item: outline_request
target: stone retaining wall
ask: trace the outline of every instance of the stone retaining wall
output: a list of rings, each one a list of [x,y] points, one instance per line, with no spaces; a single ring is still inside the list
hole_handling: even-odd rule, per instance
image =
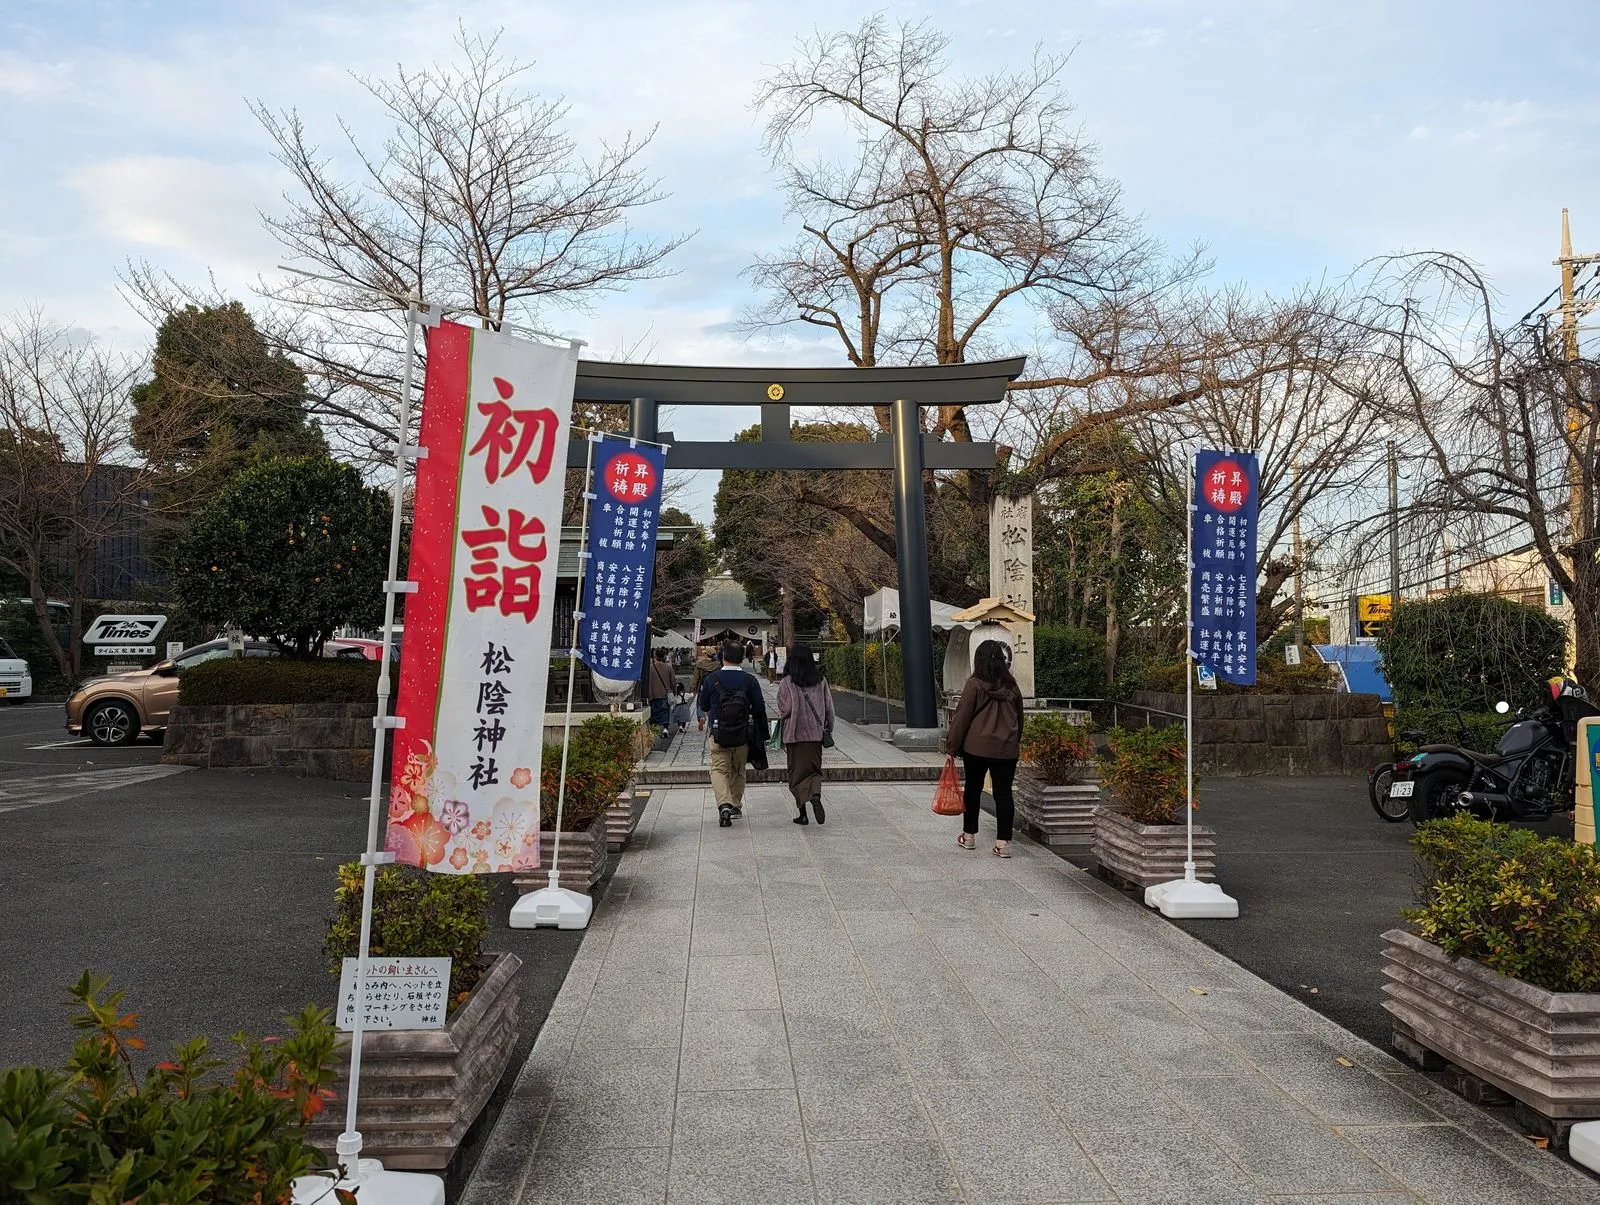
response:
[[[182,706],[173,709],[165,735],[162,762],[212,769],[261,769],[343,781],[367,781],[371,772],[375,701],[346,704],[281,704]]]
[[[1394,754],[1380,700],[1367,694],[1210,694],[1197,692],[1194,699],[1196,731],[1195,756],[1198,771],[1211,775],[1302,774],[1365,774],[1372,766]],[[1184,695],[1136,691],[1130,702],[1181,716],[1184,710]]]

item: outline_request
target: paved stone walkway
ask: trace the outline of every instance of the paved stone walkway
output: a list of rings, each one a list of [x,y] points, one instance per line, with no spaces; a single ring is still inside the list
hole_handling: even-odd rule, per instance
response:
[[[826,827],[792,825],[782,787],[753,788],[741,823],[719,830],[708,789],[660,790],[651,801],[463,1199],[469,1205],[548,1202],[1220,1202],[1405,1200],[1492,1205],[1600,1202],[1599,1184],[1046,851],[1021,840],[1011,861],[955,848],[955,822],[929,813],[927,786],[836,785]]]

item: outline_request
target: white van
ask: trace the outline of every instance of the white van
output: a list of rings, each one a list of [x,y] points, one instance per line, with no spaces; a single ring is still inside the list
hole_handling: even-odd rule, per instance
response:
[[[28,663],[17,655],[4,640],[0,638],[0,701],[12,704],[22,704],[31,697],[33,690],[31,674]]]

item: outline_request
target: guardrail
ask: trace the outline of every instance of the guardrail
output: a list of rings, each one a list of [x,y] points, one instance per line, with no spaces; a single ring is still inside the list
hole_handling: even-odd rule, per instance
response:
[[[1036,698],[1028,710],[1038,712],[1076,711],[1088,713],[1098,728],[1168,726],[1170,722],[1183,722],[1186,718],[1181,714],[1130,702],[1098,698]],[[1164,722],[1157,724],[1157,716]]]

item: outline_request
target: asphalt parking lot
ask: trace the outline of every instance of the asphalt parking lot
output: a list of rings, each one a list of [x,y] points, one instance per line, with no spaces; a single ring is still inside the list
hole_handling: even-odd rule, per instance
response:
[[[1389,1048],[1391,1029],[1381,1003],[1383,932],[1402,925],[1401,910],[1412,905],[1423,873],[1409,846],[1413,825],[1383,822],[1370,807],[1364,779],[1337,777],[1212,778],[1202,782],[1196,821],[1218,831],[1218,881],[1240,904],[1239,919],[1175,922],[1217,950],[1381,1048]],[[1542,833],[1571,837],[1571,824],[1565,817],[1529,827]]]
[[[160,745],[147,739],[110,750],[67,740],[60,704],[0,708],[0,836],[6,851],[0,879],[0,1068],[27,1062],[59,1065],[73,1042],[65,989],[87,968],[126,988],[125,1008],[139,1013],[147,1060],[165,1058],[175,1042],[204,1034],[226,1058],[226,1039],[234,1033],[277,1034],[284,1018],[311,1002],[332,1008],[337,984],[321,951],[339,863],[357,858],[365,842],[365,786],[264,774],[201,771],[159,765]],[[563,981],[582,933],[510,930],[503,924],[516,890],[504,876],[496,879],[489,950],[516,952],[522,959],[523,1030],[510,1066],[519,1067]],[[487,1127],[480,1125],[468,1140],[466,1164]],[[515,1075],[502,1081],[502,1098]]]
[[[161,747],[159,741],[143,736],[131,745],[117,748],[98,747],[85,739],[73,737],[65,728],[65,712],[62,703],[30,702],[20,705],[8,703],[0,707],[0,779],[102,767],[153,764],[159,762]]]

